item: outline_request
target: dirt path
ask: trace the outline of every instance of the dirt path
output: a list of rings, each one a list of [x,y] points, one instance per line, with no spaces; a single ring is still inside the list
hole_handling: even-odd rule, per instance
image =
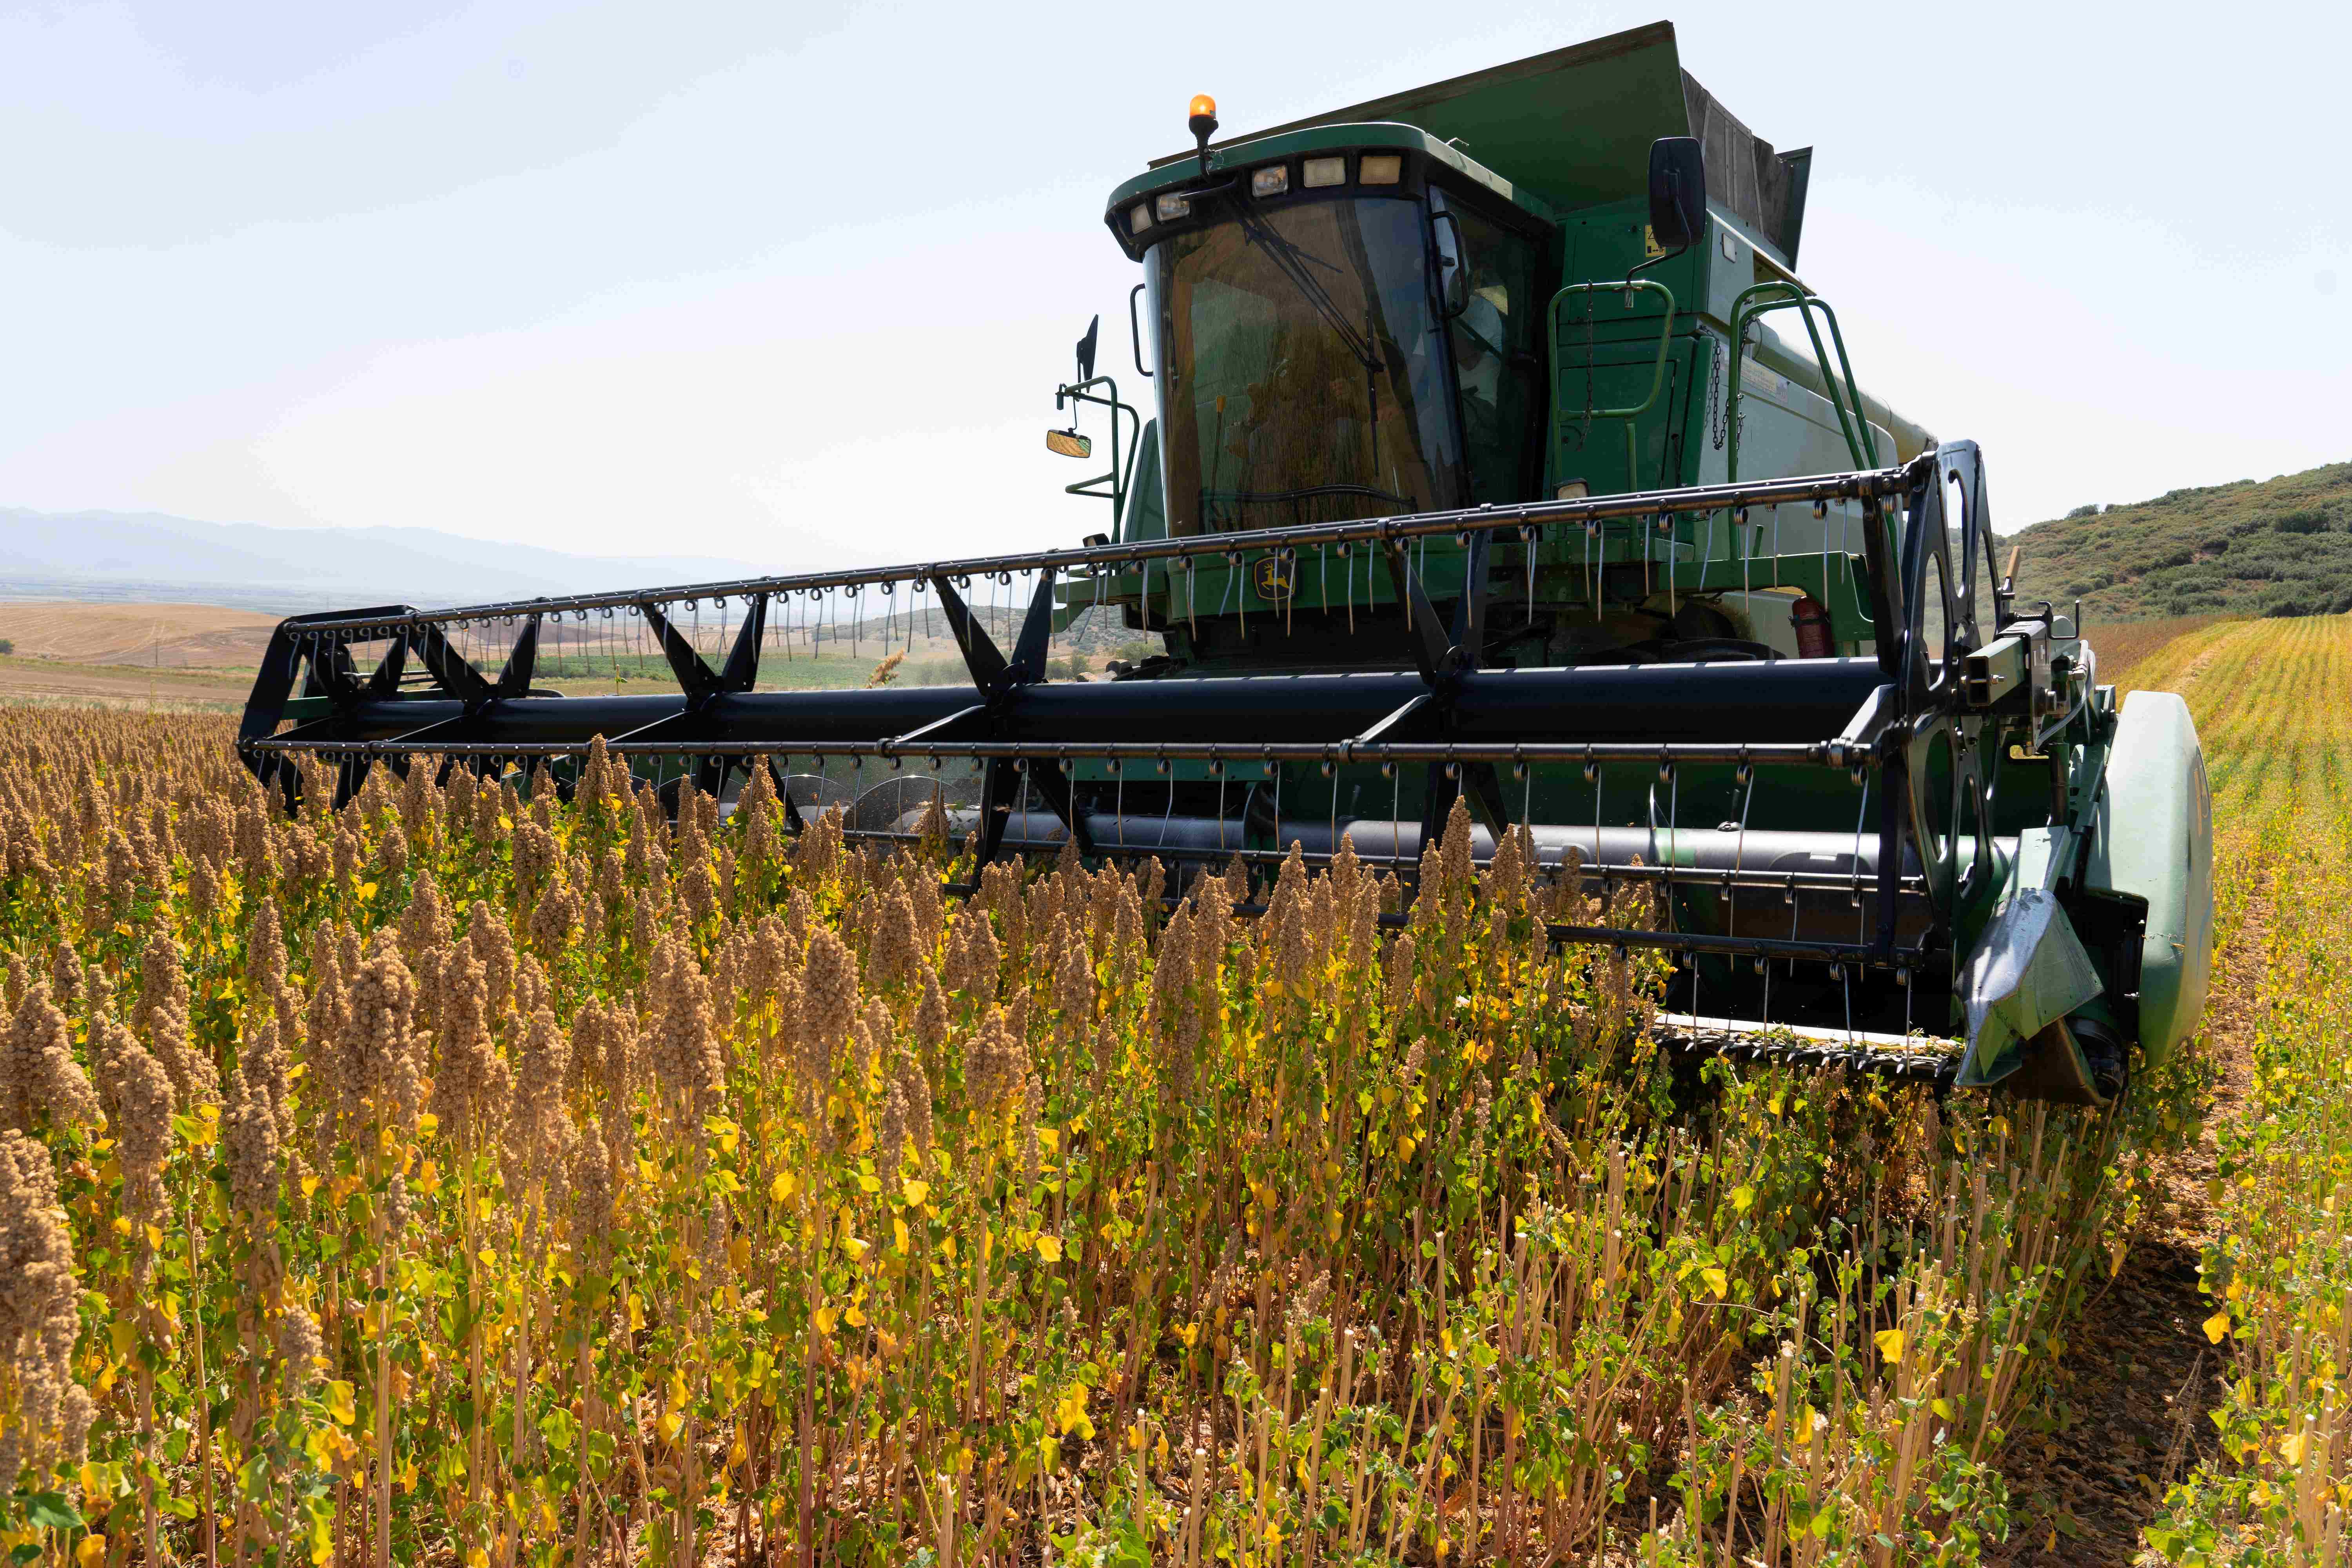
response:
[[[2015,1531],[2009,1542],[1985,1553],[1988,1563],[2128,1565],[2140,1559],[2142,1529],[2157,1513],[2166,1489],[2211,1451],[2216,1430],[2206,1417],[2227,1388],[2227,1365],[2200,1328],[2212,1305],[2199,1290],[2200,1255],[2216,1233],[2209,1188],[2216,1174],[2216,1126],[2241,1112],[2263,968],[2268,956],[2270,883],[2265,874],[2231,941],[2219,956],[2210,994],[2206,1042],[2221,1074],[2198,1142],[2159,1161],[2150,1203],[2121,1270],[2090,1303],[2070,1334],[2051,1405],[2062,1414],[2062,1428],[2047,1437],[2019,1438],[2007,1460]]]

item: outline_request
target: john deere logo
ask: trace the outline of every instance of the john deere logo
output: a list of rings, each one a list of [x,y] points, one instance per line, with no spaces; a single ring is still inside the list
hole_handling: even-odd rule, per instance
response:
[[[1278,603],[1286,600],[1294,593],[1295,580],[1291,563],[1278,556],[1268,555],[1256,560],[1252,565],[1252,581],[1258,595],[1266,601]]]

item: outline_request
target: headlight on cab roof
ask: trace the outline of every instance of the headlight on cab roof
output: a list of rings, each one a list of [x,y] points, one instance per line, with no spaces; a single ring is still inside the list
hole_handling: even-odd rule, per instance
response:
[[[1251,177],[1252,195],[1256,197],[1275,196],[1286,193],[1289,187],[1289,173],[1286,163],[1258,168],[1253,172]]]
[[[1130,234],[1140,235],[1150,224],[1150,211],[1149,204],[1138,202],[1130,210],[1129,216]]]
[[[1175,194],[1162,194],[1156,198],[1156,214],[1160,222],[1170,222],[1190,216],[1190,203],[1185,195]]]
[[[1402,157],[1398,154],[1365,154],[1360,162],[1360,182],[1367,185],[1393,185],[1401,183]]]
[[[1342,156],[1309,157],[1303,163],[1303,183],[1306,188],[1313,189],[1342,185],[1346,183],[1346,159]]]

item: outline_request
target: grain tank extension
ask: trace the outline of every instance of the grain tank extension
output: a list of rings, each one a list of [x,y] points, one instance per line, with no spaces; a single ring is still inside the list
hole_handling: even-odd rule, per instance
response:
[[[1932,436],[1860,388],[1832,310],[1798,274],[1811,151],[1776,152],[1684,71],[1664,23],[1230,141],[1218,141],[1215,105],[1193,100],[1193,142],[1117,187],[1101,217],[1140,275],[1128,306],[1132,379],[1099,373],[1090,328],[1048,445],[1108,468],[1068,488],[1103,510],[1081,543],[1053,551],[423,611],[398,605],[290,619],[279,626],[240,734],[249,765],[296,798],[295,756],[323,760],[344,795],[378,762],[572,776],[597,737],[649,782],[731,795],[754,767],[772,770],[798,813],[839,800],[856,833],[907,835],[936,799],[986,857],[1059,850],[1202,866],[1355,852],[1407,878],[1459,802],[1479,823],[1479,854],[1513,831],[1595,888],[1648,886],[1659,918],[1639,928],[1556,926],[1555,940],[1663,950],[1675,963],[1664,1027],[1685,1050],[1834,1059],[1862,1069],[2095,1103],[2196,1026],[2211,949],[2210,802],[2196,733],[2178,697],[2143,691],[2120,705],[2073,619],[2016,597],[1997,563],[1982,453]],[[818,647],[904,647],[932,632],[961,660],[959,684],[825,690],[790,679]],[[1102,679],[1048,679],[1056,637],[1133,644]],[[557,695],[557,671],[604,659],[612,688]],[[624,665],[662,689],[625,691]]]

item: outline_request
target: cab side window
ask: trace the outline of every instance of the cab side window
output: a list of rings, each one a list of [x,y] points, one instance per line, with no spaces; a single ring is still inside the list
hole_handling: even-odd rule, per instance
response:
[[[1439,257],[1467,270],[1466,287],[1453,283],[1447,291],[1463,305],[1447,325],[1460,397],[1463,437],[1472,503],[1530,499],[1538,481],[1533,467],[1540,453],[1537,402],[1541,369],[1535,349],[1542,304],[1536,292],[1536,245],[1432,189],[1431,205]]]

